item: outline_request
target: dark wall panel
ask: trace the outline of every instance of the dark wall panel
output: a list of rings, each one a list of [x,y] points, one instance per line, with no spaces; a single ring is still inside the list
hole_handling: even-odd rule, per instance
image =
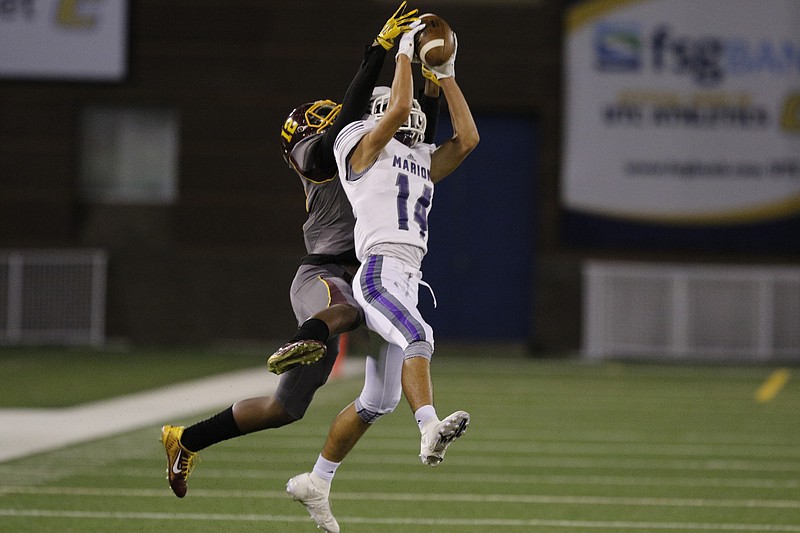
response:
[[[145,343],[204,343],[219,339],[285,339],[295,322],[286,293],[303,248],[300,226],[305,219],[303,188],[283,163],[278,144],[279,127],[290,110],[303,102],[326,97],[341,99],[361,59],[362,51],[397,5],[391,2],[346,2],[234,0],[131,0],[130,73],[124,82],[108,84],[0,81],[0,247],[102,247],[109,251],[108,334]],[[555,213],[560,122],[561,2],[532,2],[526,5],[487,1],[483,4],[444,2],[418,6],[425,11],[437,11],[459,32],[458,80],[476,112],[484,114],[516,112],[536,116],[541,129],[538,206],[531,206],[534,213]],[[176,110],[180,119],[179,199],[173,206],[108,206],[83,204],[78,195],[79,121],[83,107],[90,105],[162,107]],[[557,248],[555,226],[543,217],[538,227],[545,254]],[[390,84],[393,61],[390,53],[380,81]]]

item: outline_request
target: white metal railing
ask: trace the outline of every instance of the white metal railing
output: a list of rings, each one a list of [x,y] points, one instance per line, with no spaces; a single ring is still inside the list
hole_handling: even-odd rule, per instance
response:
[[[107,255],[102,250],[0,250],[0,344],[25,344],[102,345],[105,340],[105,312]]]
[[[659,264],[600,261],[589,261],[583,267],[583,353],[590,358],[617,357],[694,358],[725,360],[730,359],[800,359],[800,267]]]

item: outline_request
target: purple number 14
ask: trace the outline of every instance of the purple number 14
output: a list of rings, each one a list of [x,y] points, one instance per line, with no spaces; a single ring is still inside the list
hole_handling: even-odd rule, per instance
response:
[[[398,173],[396,183],[398,187],[397,203],[398,221],[398,227],[402,230],[409,230],[409,217],[408,202],[410,194],[409,178],[407,174],[402,173]],[[414,220],[420,228],[420,237],[424,238],[428,228],[427,213],[431,204],[432,190],[431,186],[425,185],[421,196],[416,199],[414,210]]]

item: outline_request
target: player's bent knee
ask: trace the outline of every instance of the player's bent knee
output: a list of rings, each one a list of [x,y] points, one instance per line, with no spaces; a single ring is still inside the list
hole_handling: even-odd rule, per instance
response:
[[[399,402],[400,401],[385,404],[378,407],[371,406],[367,407],[359,396],[355,402],[356,413],[362,421],[368,424],[372,424],[381,417],[392,412]]]
[[[404,359],[408,359],[416,357],[421,357],[430,361],[432,357],[433,349],[432,345],[429,342],[422,340],[410,343],[404,350]]]
[[[372,424],[384,414],[364,408],[362,409],[357,409],[357,414],[362,421],[367,424]]]

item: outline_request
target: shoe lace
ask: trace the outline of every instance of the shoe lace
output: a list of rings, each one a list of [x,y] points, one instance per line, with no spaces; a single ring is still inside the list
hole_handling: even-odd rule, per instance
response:
[[[173,452],[170,456],[174,456],[180,454],[180,461],[179,465],[181,473],[184,478],[188,478],[194,468],[199,460],[199,454],[196,452],[192,452],[183,447],[176,439],[170,446]]]
[[[190,452],[184,449],[183,452],[180,465],[181,471],[187,479],[199,460],[199,454],[192,452]]]

